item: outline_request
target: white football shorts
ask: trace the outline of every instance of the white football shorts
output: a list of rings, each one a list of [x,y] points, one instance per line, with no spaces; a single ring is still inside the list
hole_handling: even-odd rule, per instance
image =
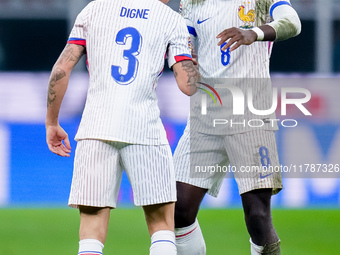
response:
[[[208,189],[208,194],[217,197],[224,178],[235,178],[238,185],[239,193],[242,194],[257,189],[268,188],[272,188],[273,194],[278,193],[282,188],[282,180],[275,136],[275,131],[261,130],[257,130],[231,135],[212,135],[195,132],[190,133],[189,124],[182,135],[174,154],[174,164],[176,176],[176,181],[185,183],[205,189]]]
[[[142,206],[169,202],[176,201],[176,184],[171,150],[169,145],[157,145],[159,146],[147,145],[129,144],[120,142],[86,139],[78,142],[75,154],[74,169],[69,202],[69,206],[76,208],[80,205],[98,207],[107,207],[116,208],[123,170],[126,172],[133,190],[134,205]]]

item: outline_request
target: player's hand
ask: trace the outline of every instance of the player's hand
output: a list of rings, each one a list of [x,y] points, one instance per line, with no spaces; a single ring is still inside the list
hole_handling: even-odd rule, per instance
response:
[[[216,36],[216,38],[220,39],[218,46],[220,46],[229,39],[225,46],[223,46],[222,50],[227,50],[230,46],[230,52],[234,51],[235,50],[242,45],[249,45],[256,41],[257,39],[257,35],[254,31],[247,29],[249,30],[247,30],[234,27],[232,28],[226,29]]]
[[[46,141],[48,146],[50,150],[51,151],[56,154],[65,157],[70,157],[71,149],[71,148],[69,140],[68,135],[63,129],[60,125],[46,125]]]

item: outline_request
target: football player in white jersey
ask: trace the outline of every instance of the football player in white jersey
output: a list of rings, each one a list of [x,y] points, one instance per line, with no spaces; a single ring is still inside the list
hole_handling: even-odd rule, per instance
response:
[[[234,173],[241,197],[245,216],[245,221],[250,237],[251,254],[280,254],[280,240],[273,226],[271,212],[271,196],[282,189],[281,173],[263,171],[270,166],[279,166],[279,162],[274,133],[278,126],[265,120],[275,119],[275,114],[261,117],[262,125],[242,125],[253,119],[251,113],[243,109],[243,115],[236,115],[231,111],[234,101],[229,90],[234,89],[233,95],[240,90],[244,94],[249,87],[253,90],[252,98],[255,109],[268,110],[272,104],[269,68],[269,61],[273,42],[287,39],[299,34],[301,29],[300,19],[288,0],[182,0],[180,8],[183,16],[186,20],[191,39],[192,46],[197,54],[197,60],[202,79],[200,90],[191,99],[191,110],[187,126],[174,154],[174,161],[177,185],[177,199],[175,211],[175,227],[177,251],[181,255],[200,255],[206,253],[205,242],[196,217],[201,203],[206,193],[216,197],[227,171],[216,171],[232,165],[230,173]],[[214,125],[216,119],[222,119],[224,125],[220,128]],[[246,166],[255,171],[243,172]],[[227,83],[229,91],[220,87]],[[215,100],[207,97],[208,93]],[[239,110],[244,104],[234,110]]]
[[[131,0],[96,0],[88,4],[77,17],[67,44],[53,68],[49,82],[46,124],[46,138],[49,149],[60,156],[70,157],[71,149],[67,133],[60,127],[58,119],[59,111],[68,83],[71,71],[83,54],[87,54],[87,58],[90,80],[86,103],[79,129],[75,138],[78,142],[75,156],[73,177],[69,202],[70,207],[79,208],[81,221],[80,226],[79,254],[101,254],[106,239],[110,210],[116,206],[123,168],[125,170],[132,186],[135,204],[143,207],[151,239],[150,255],[176,255],[174,227],[174,203],[176,199],[176,183],[171,152],[160,117],[155,90],[159,78],[164,66],[164,56],[167,55],[169,65],[173,70],[178,86],[185,94],[190,95],[196,91],[195,83],[199,80],[199,73],[192,60],[188,42],[189,35],[184,19],[164,4],[168,1],[148,0],[141,1]]]

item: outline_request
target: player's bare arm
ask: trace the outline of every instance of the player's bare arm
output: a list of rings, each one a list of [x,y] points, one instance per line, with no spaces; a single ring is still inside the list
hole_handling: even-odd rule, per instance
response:
[[[256,41],[280,41],[285,40],[298,35],[301,31],[301,23],[297,13],[289,4],[276,7],[273,12],[273,17],[274,21],[265,25],[248,30],[241,29],[235,27],[227,29],[218,34],[216,38],[220,39],[218,46],[220,46],[225,42],[227,42],[225,46],[221,50],[225,50],[231,47],[229,51],[234,51],[242,45],[249,45]]]
[[[69,157],[69,153],[71,152],[71,148],[67,133],[60,127],[58,119],[59,112],[61,104],[67,88],[70,74],[73,68],[85,52],[85,48],[82,46],[71,44],[67,44],[54,66],[52,70],[49,82],[47,100],[47,112],[45,124],[46,126],[46,141],[49,148],[52,152],[58,155],[62,156]],[[64,140],[65,146],[63,143]]]
[[[190,60],[184,60],[173,65],[173,70],[178,86],[183,93],[189,96],[193,95],[197,90],[197,88],[196,83],[200,81],[200,74],[196,65],[194,65],[194,62]]]

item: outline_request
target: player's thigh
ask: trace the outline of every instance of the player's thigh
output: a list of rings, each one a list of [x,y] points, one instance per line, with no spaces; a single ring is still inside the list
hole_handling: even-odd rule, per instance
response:
[[[100,207],[116,207],[116,204],[122,176],[122,169],[119,162],[120,157],[119,152],[119,148],[117,148],[117,143],[108,141],[86,139],[78,142],[75,155],[74,168],[69,205],[73,207],[78,207],[78,205]]]
[[[273,189],[274,194],[278,192],[282,189],[282,183],[281,174],[279,170],[279,160],[276,143],[275,135],[275,131],[259,130],[253,130],[253,131],[227,136],[225,138],[225,144],[229,159],[231,164],[236,168],[236,172],[234,173],[238,186],[240,194],[257,189],[267,189],[265,188]]]
[[[219,136],[204,134],[196,132],[190,132],[189,128],[186,129],[178,144],[174,154],[174,164],[176,176],[176,181],[179,182],[189,184],[202,189],[207,189],[210,195],[217,196],[220,187],[223,179],[226,173],[225,168],[228,164],[228,158],[226,152],[225,152],[223,136]]]
[[[122,163],[132,186],[134,197],[134,204],[142,206],[163,203],[172,202],[176,201],[176,195],[175,176],[171,150],[169,145],[156,145],[158,146],[132,144],[121,150]]]

